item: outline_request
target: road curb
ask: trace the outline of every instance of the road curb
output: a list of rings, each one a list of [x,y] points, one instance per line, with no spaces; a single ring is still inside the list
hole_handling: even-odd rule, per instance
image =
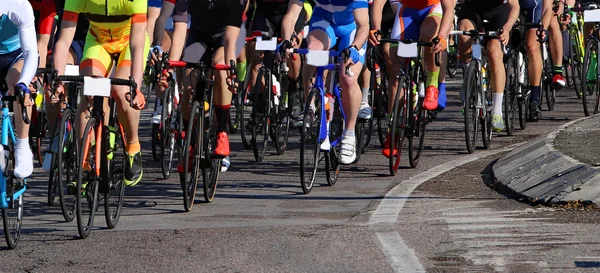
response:
[[[558,151],[555,147],[554,140],[560,132],[577,123],[595,117],[591,116],[572,121],[563,125],[547,135],[531,141],[514,149],[497,160],[492,167],[493,182],[490,186],[495,189],[520,199],[525,199],[533,203],[550,204],[556,204],[574,201],[580,201],[600,204],[600,168],[583,163]]]

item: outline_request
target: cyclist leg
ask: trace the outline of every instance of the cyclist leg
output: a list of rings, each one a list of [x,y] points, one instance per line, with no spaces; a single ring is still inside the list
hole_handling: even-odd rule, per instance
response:
[[[63,107],[63,103],[66,99],[68,94],[65,91],[64,99],[54,97],[53,94],[48,94],[45,101],[46,117],[48,121],[48,132],[50,136],[53,136],[57,127],[57,122],[59,114]],[[82,54],[82,48],[75,48],[76,45],[72,45],[69,51],[69,54],[67,58],[67,64],[79,64]],[[56,148],[58,144],[58,139],[55,139],[51,145],[52,149]],[[77,40],[72,43],[77,43]]]
[[[24,178],[30,176],[33,170],[33,156],[29,144],[29,125],[24,122],[21,115],[21,105],[15,101],[13,105],[14,113],[14,128],[17,137],[15,145],[15,159],[16,163],[14,172],[16,177]],[[24,61],[20,53],[19,56],[14,59],[13,63],[8,70],[5,80],[8,87],[9,94],[14,95],[14,87],[17,83],[24,65]],[[28,116],[31,116],[31,107],[33,103],[28,99],[29,95],[25,94],[25,99]]]
[[[539,106],[541,78],[543,63],[537,28],[530,28],[526,30],[525,39],[528,62],[527,71],[528,69],[528,78],[530,85],[531,92],[529,106],[530,114],[529,119],[532,121],[538,121],[540,112]],[[525,21],[531,23],[536,23],[541,22],[542,14],[541,7],[538,8],[534,7],[526,7],[521,9],[526,11],[528,15],[526,16]]]
[[[287,61],[287,65],[289,69],[287,77],[288,77],[288,97],[291,103],[290,109],[292,114],[297,114],[301,111],[302,107],[300,101],[300,97],[298,93],[298,80],[302,68],[302,64],[301,59],[297,54],[295,59],[289,58]],[[294,48],[299,48],[302,43],[305,34],[303,31],[308,15],[305,7],[299,16],[299,17],[296,23],[295,30],[297,34],[298,40]],[[283,19],[282,15],[278,24],[277,29],[281,29],[281,22]]]
[[[335,35],[334,31],[329,22],[321,18],[317,18],[314,14],[310,24],[310,31],[307,36],[307,49],[312,50],[328,50],[332,45],[336,43],[337,39]],[[311,77],[303,77],[304,93],[304,97],[307,98],[311,90]],[[310,65],[303,65],[303,75],[314,75],[316,68]],[[315,107],[312,103],[310,107]]]
[[[553,16],[548,29],[549,39],[549,48],[552,58],[552,72],[553,76],[552,80],[554,84],[563,87],[566,85],[566,81],[562,75],[563,71],[563,38],[559,22],[555,16]],[[562,2],[558,2],[558,7],[557,16],[563,17],[562,16],[564,9]]]
[[[427,81],[425,84],[426,88],[427,86],[424,103],[424,108],[431,111],[438,109],[438,98],[439,94],[438,85],[440,69],[435,63],[435,54],[429,49],[424,49],[424,59],[427,71]],[[429,15],[422,21],[420,28],[421,40],[424,41],[432,41],[438,34],[442,16],[442,9],[439,3],[425,9],[423,12]]]

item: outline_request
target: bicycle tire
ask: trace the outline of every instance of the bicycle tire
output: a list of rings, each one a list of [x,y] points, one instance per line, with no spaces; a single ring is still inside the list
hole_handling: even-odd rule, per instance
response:
[[[77,215],[77,225],[79,234],[81,238],[87,238],[91,233],[98,205],[99,189],[98,181],[94,175],[87,176],[88,180],[84,188],[83,182],[84,180],[84,160],[89,160],[89,166],[95,166],[90,162],[94,162],[95,156],[95,145],[100,145],[100,143],[91,144],[93,142],[89,138],[94,132],[96,126],[97,120],[92,117],[88,121],[85,127],[83,139],[79,150],[81,151],[79,161],[79,166],[81,166],[78,171],[77,189],[75,193],[77,207],[76,211]],[[89,143],[87,159],[85,153],[85,145]],[[82,198],[82,194],[85,194],[85,198]],[[88,204],[84,205],[84,199]],[[91,200],[89,199],[91,195]]]
[[[39,164],[42,165],[43,163],[43,159],[44,153],[47,149],[44,146],[44,140],[46,136],[47,125],[47,121],[45,115],[45,113],[38,112],[37,115],[37,123],[38,131],[35,137],[36,147],[36,154]]]
[[[212,202],[216,192],[221,166],[221,159],[219,158],[213,157],[212,153],[216,144],[216,124],[213,120],[215,116],[213,111],[212,102],[208,115],[205,114],[205,108],[200,108],[200,116],[204,118],[203,129],[201,133],[199,130],[198,134],[203,133],[207,134],[203,138],[203,157],[200,164],[202,172],[203,186],[203,192],[205,200],[208,203]],[[211,99],[212,93],[211,93],[211,97],[205,95],[205,98]],[[212,89],[207,91],[212,92]]]
[[[569,46],[570,62],[571,74],[574,88],[577,98],[581,100],[582,96],[581,86],[582,68],[583,64],[581,60],[583,59],[582,52],[580,52],[579,42],[579,35],[576,30],[570,30],[569,39],[570,37]]]
[[[588,70],[590,69],[591,61],[592,57],[591,56],[592,52],[596,51],[596,63],[598,59],[598,44],[596,40],[592,39],[587,43],[586,47],[585,55],[584,68],[582,76],[582,83],[581,87],[582,93],[584,112],[585,116],[589,116],[598,113],[597,103],[598,99],[598,89],[600,88],[600,84],[597,79],[591,84],[587,78]]]
[[[232,97],[232,103],[230,109],[230,117],[228,121],[229,130],[231,134],[235,134],[237,133],[240,122],[241,117],[240,108],[240,97],[238,92],[236,92]]]
[[[152,133],[151,141],[152,157],[155,162],[158,162],[160,159],[160,151],[159,149],[161,141],[160,130],[160,125],[158,124],[152,124],[152,130],[151,135]]]
[[[493,136],[492,125],[492,108],[487,106],[493,105],[493,94],[491,88],[488,87],[486,91],[479,94],[481,96],[483,96],[482,100],[483,104],[483,108],[479,110],[480,114],[481,129],[482,143],[485,150],[490,148]],[[480,86],[483,86],[483,82],[481,82]]]
[[[175,136],[171,126],[173,116],[174,108],[174,96],[173,92],[175,92],[174,87],[170,87],[165,90],[163,101],[163,104],[161,116],[160,131],[161,136],[160,147],[160,154],[161,170],[164,180],[169,179],[173,163],[174,156],[175,140]]]
[[[408,109],[407,122],[409,133],[409,135],[405,133],[408,137],[408,146],[409,164],[412,168],[416,168],[420,160],[421,154],[423,148],[425,133],[425,126],[424,121],[427,119],[428,111],[423,108],[424,98],[420,98],[419,96],[408,96]],[[421,76],[421,68],[417,66],[414,70],[413,80],[409,81],[415,85],[410,87],[412,91],[419,83],[423,83],[423,80]],[[413,83],[416,80],[417,84]],[[412,101],[416,99],[416,102]]]
[[[259,71],[255,87],[254,96],[254,103],[256,107],[253,107],[253,112],[254,120],[252,128],[252,146],[255,159],[258,162],[262,162],[265,156],[270,135],[271,113],[271,106],[273,94],[270,87],[271,86],[271,76],[267,69],[261,69]],[[264,112],[260,114],[259,109],[262,108]],[[258,140],[260,136],[262,139]]]
[[[195,198],[200,167],[200,156],[202,152],[202,134],[199,134],[203,127],[203,117],[200,115],[202,107],[198,101],[194,101],[191,111],[189,122],[188,122],[186,138],[183,146],[184,148],[183,156],[184,164],[184,172],[180,173],[180,180],[183,192],[184,209],[188,213],[193,207]],[[192,148],[193,155],[192,162],[190,162],[190,148]]]
[[[386,134],[388,131],[387,125],[389,121],[388,120],[388,103],[387,80],[387,74],[384,69],[381,69],[381,77],[382,77],[380,85],[375,85],[375,78],[373,75],[371,82],[372,86],[376,86],[374,101],[375,109],[374,113],[377,118],[377,124],[378,138],[380,146],[384,146]],[[381,110],[377,110],[377,106],[381,108]]]
[[[250,98],[251,95],[249,91],[249,88],[245,88],[242,93],[241,104],[241,118],[240,129],[242,138],[242,142],[245,149],[248,150],[252,149],[252,129],[248,125],[252,118],[253,106],[254,104],[250,105],[248,98]]]
[[[518,61],[516,55],[517,54],[513,49],[508,55],[509,57],[506,63],[506,76],[505,93],[505,97],[503,101],[504,115],[503,115],[506,127],[506,131],[508,136],[512,136],[514,132],[516,117],[517,100],[516,95],[518,88],[519,83],[518,78],[519,77],[518,70]]]
[[[404,75],[399,78],[399,83],[392,110],[392,116],[389,121],[390,143],[390,155],[388,159],[390,173],[393,177],[397,174],[401,161],[402,150],[404,147],[405,130],[407,124],[408,112],[406,99],[410,96],[409,92],[412,93],[410,89],[411,87],[408,77]],[[404,89],[405,95],[403,101],[399,100]]]
[[[329,132],[329,140],[331,144],[335,143],[337,145],[331,145],[329,151],[325,151],[324,153],[325,169],[327,182],[329,186],[335,185],[338,179],[341,165],[339,162],[339,156],[341,152],[341,140],[343,132],[344,126],[344,121],[341,114],[341,102],[336,98],[334,102],[334,110],[332,120],[330,121]],[[357,158],[359,153],[357,151]]]
[[[76,141],[77,138],[74,132],[75,128],[73,125],[75,117],[73,111],[69,108],[64,110],[61,118],[57,137],[63,138],[58,140],[58,148],[56,156],[56,160],[58,163],[57,182],[60,188],[59,191],[59,197],[61,209],[64,218],[68,223],[74,220],[76,216],[76,198],[74,194],[70,194],[66,185],[71,182],[76,182],[75,176],[78,172],[78,149]]]
[[[374,120],[372,116],[367,122],[367,128],[366,126],[365,136],[366,138],[364,142],[363,149],[361,150],[357,150],[357,156],[359,152],[360,153],[362,154],[364,153],[369,149],[372,138],[373,131],[374,125]],[[373,106],[374,104],[374,95],[371,89],[369,89],[369,105]]]
[[[4,146],[5,149],[9,149],[11,151],[9,161],[5,163],[8,169],[5,173],[6,185],[6,191],[7,201],[9,201],[9,207],[5,208],[2,208],[2,215],[3,227],[6,241],[9,249],[15,249],[17,246],[21,237],[21,233],[23,218],[24,194],[22,194],[14,201],[11,203],[7,196],[12,196],[15,190],[15,182],[17,186],[16,190],[22,189],[25,185],[24,181],[19,179],[14,178],[13,172],[14,170],[14,155],[12,151],[12,147]]]
[[[56,172],[54,167],[55,165],[55,157],[53,156],[51,164],[52,168],[50,170],[48,185],[48,198],[47,202],[48,206],[54,206],[56,203],[56,198],[58,195],[58,187],[57,176],[58,172]]]
[[[312,89],[305,102],[305,108],[301,130],[300,161],[300,176],[301,186],[304,193],[307,194],[312,190],[316,177],[321,150],[319,141],[320,135],[322,109],[321,94],[319,89]],[[314,104],[314,120],[311,120],[310,113],[313,111],[309,108],[312,100]]]
[[[545,78],[545,82],[544,91],[546,98],[546,103],[549,111],[550,111],[554,110],[555,106],[556,96],[556,88],[554,84],[553,82],[552,84],[552,72],[550,68],[552,67],[550,51],[550,49],[548,49],[548,53],[547,60],[544,61],[544,70],[543,70],[546,76]],[[544,76],[542,79],[544,80]]]
[[[468,67],[466,78],[465,98],[466,100],[463,105],[464,112],[465,138],[468,152],[472,154],[475,150],[477,142],[478,126],[478,121],[479,117],[477,108],[477,104],[479,100],[479,90],[476,90],[481,87],[477,81],[478,79],[476,75],[478,64],[474,59]]]
[[[275,143],[276,151],[278,155],[283,155],[287,148],[287,144],[289,136],[291,114],[290,114],[288,109],[290,100],[288,91],[282,87],[290,85],[287,80],[287,75],[282,74],[279,78],[279,82],[281,83],[281,95],[279,101],[279,105],[275,109],[277,110],[273,114],[273,119],[275,126],[271,126],[273,132],[275,137],[273,140]]]
[[[125,188],[124,181],[124,177],[125,155],[124,151],[125,147],[124,139],[121,133],[120,124],[116,123],[115,138],[114,147],[110,147],[108,130],[104,131],[106,132],[103,145],[106,145],[107,149],[101,149],[103,183],[105,188],[104,193],[104,202],[105,220],[109,229],[113,229],[117,226],[121,213],[123,202]],[[108,159],[107,153],[108,149],[112,150],[112,159]]]

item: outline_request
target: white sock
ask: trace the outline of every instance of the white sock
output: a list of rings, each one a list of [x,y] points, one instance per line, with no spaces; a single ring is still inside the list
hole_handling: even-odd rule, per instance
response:
[[[370,89],[371,88],[367,87],[365,88],[361,88],[362,96],[362,102],[364,103],[368,103],[368,97]]]
[[[492,113],[492,114],[497,115],[502,115],[502,109],[503,97],[503,93],[493,93],[493,103],[494,107]]]
[[[17,138],[15,148],[15,167],[14,174],[16,178],[22,179],[28,177],[32,174],[33,168],[33,155],[30,149],[29,144],[29,138],[21,139]]]
[[[355,136],[355,131],[353,130],[346,130],[343,132],[343,136],[344,138],[346,137],[350,137],[354,138]]]

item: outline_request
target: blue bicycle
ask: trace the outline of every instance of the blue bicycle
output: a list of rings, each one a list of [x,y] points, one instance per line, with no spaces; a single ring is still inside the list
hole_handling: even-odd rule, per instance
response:
[[[322,51],[302,49],[294,49],[293,52],[306,56],[306,63],[317,67],[315,81],[311,91],[306,99],[303,123],[301,130],[300,167],[300,174],[302,190],[306,194],[311,191],[316,178],[319,163],[324,160],[327,182],[331,187],[337,182],[340,167],[338,160],[340,150],[342,135],[346,118],[341,102],[340,87],[336,80],[339,66],[338,61],[342,55],[347,56],[344,52],[330,51]],[[327,93],[323,77],[326,70],[331,70]],[[334,63],[328,63],[332,56],[336,60]]]
[[[27,187],[25,179],[18,179],[13,176],[14,164],[15,164],[13,151],[14,145],[17,141],[11,121],[12,116],[9,111],[9,103],[19,100],[23,106],[23,90],[17,86],[14,91],[19,96],[3,96],[1,100],[2,102],[2,129],[0,139],[2,146],[0,146],[3,151],[0,154],[0,206],[2,213],[3,226],[7,244],[10,249],[14,249],[17,245],[20,238],[21,228],[23,216],[23,196]],[[30,123],[25,107],[21,107],[23,120],[26,124]]]

